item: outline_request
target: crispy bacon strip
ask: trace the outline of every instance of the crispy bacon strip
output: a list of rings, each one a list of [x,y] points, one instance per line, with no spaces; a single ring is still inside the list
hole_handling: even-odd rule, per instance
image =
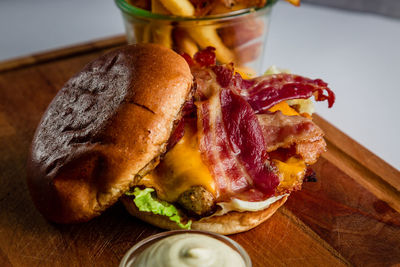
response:
[[[261,76],[254,79],[247,80],[242,78],[239,73],[234,73],[233,66],[213,66],[212,69],[216,73],[218,83],[224,88],[229,88],[241,94],[252,107],[256,113],[262,113],[282,101],[293,99],[306,99],[314,95],[316,101],[321,101],[328,100],[328,107],[331,108],[335,100],[335,94],[328,88],[326,83],[319,79],[314,80],[297,75],[285,73]],[[324,94],[325,90],[327,94]]]
[[[212,173],[218,188],[217,192],[218,192],[217,198],[226,198],[234,194],[249,188],[251,181],[249,176],[242,169],[234,153],[230,147],[227,134],[224,128],[219,98],[218,99],[218,94],[211,99],[197,103],[198,121],[199,147],[204,161]]]
[[[297,143],[296,146],[296,153],[301,156],[305,162],[306,163],[310,165],[314,164],[318,159],[321,154],[326,151],[326,143],[325,141],[322,137],[316,141],[310,142],[311,141]]]
[[[209,99],[198,103],[198,110],[199,147],[204,160],[209,167],[216,181],[220,193],[222,197],[227,197],[254,188],[261,192],[266,197],[272,195],[279,182],[279,178],[270,168],[268,157],[261,129],[253,110],[243,98],[229,90],[225,89],[220,92]]]
[[[276,187],[279,183],[279,179],[270,167],[269,157],[266,148],[266,146],[261,128],[256,116],[250,105],[239,95],[228,89],[223,89],[220,94],[222,114],[225,129],[229,138],[230,146],[233,151],[237,156],[244,168],[251,177],[255,187],[266,195],[272,195]]]
[[[310,119],[300,116],[287,116],[278,110],[277,112],[268,114],[262,114],[256,115],[261,126],[262,131],[265,137],[267,151],[273,151],[280,147],[289,148],[292,144],[307,141],[313,142],[319,139],[323,136],[322,130]]]
[[[243,96],[248,103],[249,103],[256,113],[263,113],[274,105],[284,100],[297,99],[306,99],[314,95],[316,101],[322,101],[327,100],[329,109],[334,104],[335,96],[333,92],[328,88],[327,84],[320,79],[311,79],[297,75],[282,73],[280,74],[266,75],[253,79],[245,80],[239,74],[234,72],[234,68],[232,64],[224,65],[215,65],[215,49],[208,47],[206,49],[197,53],[194,57],[194,62],[189,56],[184,56],[190,66],[210,67],[216,75],[216,78],[221,87],[229,89]]]
[[[242,89],[242,94],[246,95],[246,99],[257,113],[260,113],[267,110],[274,105],[282,101],[292,99],[306,99],[314,95],[317,102],[320,101],[328,100],[328,107],[331,108],[335,100],[335,94],[328,88],[326,83],[319,79],[314,80],[297,75],[282,73],[280,74],[276,74],[259,77],[252,80],[252,86],[244,89]],[[323,94],[325,90],[327,94]]]
[[[290,148],[295,144],[296,154],[301,156],[307,164],[313,164],[319,156],[325,149],[326,145],[323,139],[323,132],[312,120],[299,116],[285,116],[280,111],[268,114],[262,114],[256,115],[261,126],[266,145],[267,152],[271,152],[280,148]]]
[[[182,118],[178,121],[175,122],[175,125],[174,130],[171,135],[168,141],[167,146],[167,151],[173,148],[185,134],[185,124],[189,121],[194,121],[192,120],[196,118],[196,107],[194,103],[192,97],[190,100],[185,103],[182,109]]]
[[[184,135],[185,131],[184,128],[185,124],[185,120],[183,117],[177,124],[168,141],[167,147],[167,151],[173,148],[179,141]]]

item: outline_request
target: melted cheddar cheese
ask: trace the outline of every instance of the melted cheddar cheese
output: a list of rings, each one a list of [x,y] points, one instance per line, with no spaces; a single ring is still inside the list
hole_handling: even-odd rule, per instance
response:
[[[187,126],[185,129],[185,135],[165,156],[157,168],[145,176],[139,181],[138,185],[155,188],[158,197],[163,200],[170,202],[176,202],[181,194],[193,186],[200,185],[216,196],[216,184],[207,167],[202,161],[200,152],[198,146],[197,136],[195,132],[192,128]],[[306,168],[304,161],[293,157],[284,162],[276,160],[273,160],[276,166],[279,170],[280,183],[277,192],[280,192],[289,190],[301,182],[305,172]],[[272,112],[279,110],[286,115],[300,115],[284,101],[268,109]]]
[[[207,167],[202,161],[200,152],[198,146],[197,136],[191,127],[185,127],[185,134],[181,140],[166,154],[164,159],[157,167],[157,168],[140,180],[139,185],[144,185],[148,187],[153,187],[156,189],[158,197],[163,200],[170,202],[175,202],[181,194],[193,186],[200,185],[210,192],[215,195],[215,183]]]
[[[288,102],[283,101],[273,106],[269,109],[267,109],[271,112],[275,112],[279,110],[280,111],[285,115],[289,116],[300,115],[296,110],[290,107],[287,103]]]
[[[301,184],[306,171],[306,165],[303,160],[295,157],[291,157],[285,162],[277,160],[272,160],[275,164],[275,165],[279,170],[279,176],[280,182],[277,188],[277,192],[283,192],[290,191],[295,188]]]

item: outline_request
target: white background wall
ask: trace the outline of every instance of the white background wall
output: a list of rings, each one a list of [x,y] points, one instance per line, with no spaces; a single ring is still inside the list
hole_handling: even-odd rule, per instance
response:
[[[273,11],[265,63],[265,67],[274,64],[283,68],[290,68],[292,72],[315,78],[323,78],[336,93],[337,101],[332,109],[326,109],[326,103],[317,104],[318,113],[350,136],[395,167],[400,169],[400,115],[398,104],[400,97],[400,21],[380,16],[358,13],[303,4],[300,8],[296,8],[280,0]],[[112,0],[17,0],[1,0],[0,5],[0,60],[6,59],[77,43],[124,33],[122,18]]]

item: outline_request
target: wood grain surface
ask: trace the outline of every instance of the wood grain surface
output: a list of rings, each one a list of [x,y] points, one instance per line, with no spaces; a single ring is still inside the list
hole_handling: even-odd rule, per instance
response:
[[[47,222],[34,208],[27,190],[25,164],[31,140],[36,126],[49,102],[68,79],[90,61],[107,50],[124,44],[124,37],[117,37],[11,61],[0,63],[0,266],[117,266],[125,252],[133,245],[144,238],[161,231],[130,216],[119,202],[99,217],[87,223],[72,225],[59,225]],[[314,167],[318,178],[317,183],[304,183],[303,190],[293,193],[286,204],[264,224],[248,232],[230,236],[247,250],[255,266],[392,266],[400,263],[400,173],[321,118],[316,115],[315,120],[325,132],[329,149]]]

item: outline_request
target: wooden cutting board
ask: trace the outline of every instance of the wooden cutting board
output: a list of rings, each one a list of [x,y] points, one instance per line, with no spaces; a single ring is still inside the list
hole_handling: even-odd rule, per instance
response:
[[[146,237],[161,231],[128,215],[119,202],[99,217],[87,223],[72,225],[59,225],[47,222],[34,208],[27,191],[25,164],[31,139],[44,110],[57,92],[70,77],[87,63],[107,50],[125,44],[124,36],[117,37],[0,63],[0,266],[117,266],[125,252],[133,245]],[[320,117],[315,116],[315,120],[326,133],[328,150],[314,167],[318,178],[317,182],[305,183],[302,191],[293,193],[286,204],[267,222],[248,232],[230,236],[247,250],[255,266],[341,266],[345,265],[368,266],[391,266],[400,263],[400,176],[398,171],[351,139]]]

